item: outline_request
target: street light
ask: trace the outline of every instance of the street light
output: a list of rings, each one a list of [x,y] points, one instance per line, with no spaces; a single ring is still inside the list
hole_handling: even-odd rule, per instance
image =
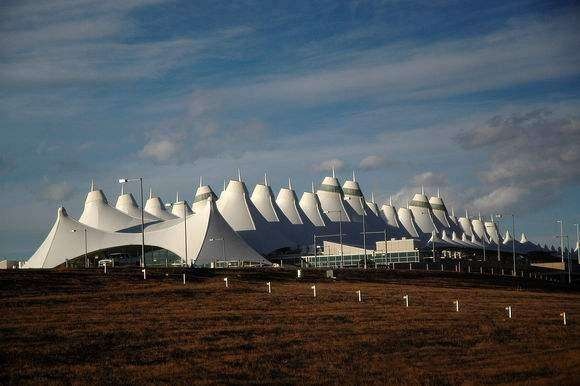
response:
[[[560,244],[561,254],[561,258],[562,264],[564,261],[564,253],[563,234],[563,220],[555,220],[557,221],[555,222],[560,224]]]
[[[339,214],[339,234],[340,250],[341,264],[341,268],[344,268],[343,244],[342,231],[342,211],[340,210],[332,210],[330,211],[324,211],[325,214],[334,213],[338,212]]]
[[[143,191],[143,180],[142,176],[137,178],[122,178],[117,181],[122,184],[129,182],[139,181],[140,183],[141,213],[141,259],[140,263],[141,267],[145,267],[145,249],[144,226],[144,214]]]
[[[513,276],[516,276],[516,264],[515,243],[515,215],[511,213],[512,221],[512,247],[513,267]],[[503,218],[502,214],[496,214],[497,219],[498,218]],[[499,233],[498,235],[498,243],[499,241]],[[499,253],[499,245],[498,247],[498,255]]]
[[[360,202],[361,200],[362,210],[362,231],[363,239],[364,259],[364,268],[366,271],[367,267],[367,262],[366,241],[366,231],[365,218],[366,212],[364,206],[365,204],[363,199],[361,197]],[[346,197],[346,200],[351,200],[351,197]]]
[[[495,216],[498,220],[497,221],[497,233],[498,237],[497,250],[497,254],[498,262],[502,261],[501,260],[500,248],[501,242],[500,238],[501,236],[501,229],[500,231],[501,225],[501,218],[504,217],[500,214],[496,214]],[[492,219],[492,224],[493,222],[493,217]]]
[[[225,240],[222,236],[221,238],[210,238],[209,241],[211,242],[222,241],[222,261],[225,261]],[[217,265],[214,261],[214,268],[217,268]]]
[[[579,228],[579,224],[574,224],[576,227],[577,242],[576,246],[577,252],[577,257],[578,263],[580,266],[580,237]]]
[[[87,230],[88,229],[84,228],[84,241],[85,259],[85,268],[89,268],[88,258],[87,241]],[[74,229],[70,231],[73,233],[77,233],[77,229]]]
[[[183,201],[183,205],[184,231],[184,239],[185,259],[185,266],[188,267],[189,265],[188,256],[188,252],[187,231],[187,210],[186,203],[187,202]],[[174,204],[168,203],[165,204],[166,207],[170,207]],[[193,215],[196,212],[192,212]]]

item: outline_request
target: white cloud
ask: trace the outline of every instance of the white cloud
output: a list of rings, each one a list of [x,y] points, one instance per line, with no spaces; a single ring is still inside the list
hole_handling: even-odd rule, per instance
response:
[[[54,203],[61,203],[71,198],[76,192],[74,188],[67,182],[50,182],[46,181],[39,189],[37,193],[37,198],[43,201]]]
[[[144,158],[148,158],[160,163],[165,162],[169,160],[173,157],[178,157],[180,153],[182,147],[181,142],[177,139],[164,139],[152,138],[145,145],[140,152],[140,156]]]
[[[369,155],[361,160],[359,164],[359,168],[362,170],[367,171],[380,169],[386,165],[386,160],[383,156],[373,155]]]
[[[334,159],[325,160],[321,162],[318,164],[314,165],[313,169],[316,171],[321,172],[331,171],[334,168],[335,171],[341,171],[345,169],[346,164],[343,160],[336,158],[332,158]]]
[[[423,186],[424,187],[435,188],[447,186],[448,182],[447,176],[441,173],[436,173],[429,171],[417,175],[413,177],[413,180],[415,187],[419,187]]]

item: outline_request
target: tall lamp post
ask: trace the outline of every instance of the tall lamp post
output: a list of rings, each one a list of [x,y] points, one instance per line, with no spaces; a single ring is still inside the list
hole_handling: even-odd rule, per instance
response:
[[[213,237],[208,240],[211,242],[221,241],[222,243],[222,261],[225,261],[225,240],[223,237],[219,238]],[[217,268],[217,265],[214,261],[214,268]]]
[[[85,268],[89,268],[88,256],[87,239],[87,229],[85,228],[83,229],[84,233],[84,246],[85,264]],[[77,229],[74,229],[70,231],[73,233],[77,233]]]
[[[555,222],[560,224],[560,244],[561,254],[561,258],[562,264],[564,261],[564,252],[563,233],[563,220],[555,220],[557,221]]]
[[[188,253],[187,230],[187,209],[185,200],[184,199],[183,203],[184,233],[184,240],[185,260],[185,266],[189,268]],[[168,203],[164,205],[167,207],[171,207],[173,204]],[[193,215],[196,212],[192,212]]]
[[[367,267],[367,261],[366,240],[366,234],[365,215],[366,217],[365,203],[363,199],[361,198],[360,200],[362,208],[362,231],[363,239],[364,259],[364,268],[366,271]],[[351,200],[351,197],[346,197],[347,200]]]
[[[513,276],[517,275],[516,274],[516,262],[515,243],[515,215],[513,214],[511,214],[512,218],[512,246],[513,266]]]
[[[497,250],[497,257],[499,263],[501,260],[500,245],[501,247],[501,229],[500,231],[501,225],[501,218],[504,217],[500,214],[496,214],[495,216],[498,220],[497,221],[497,233],[498,237]]]
[[[117,181],[122,184],[129,182],[140,181],[140,188],[141,208],[140,206],[141,212],[141,259],[140,263],[141,267],[145,267],[145,249],[144,226],[144,213],[143,190],[143,180],[142,176],[137,178],[122,178]]]
[[[577,256],[577,260],[579,265],[580,265],[580,237],[579,226],[580,224],[574,224],[576,227],[577,245],[576,243]]]
[[[339,234],[340,250],[341,264],[341,268],[344,268],[344,263],[343,246],[342,225],[342,211],[340,210],[332,210],[330,211],[324,211],[325,214],[334,213],[339,213]]]

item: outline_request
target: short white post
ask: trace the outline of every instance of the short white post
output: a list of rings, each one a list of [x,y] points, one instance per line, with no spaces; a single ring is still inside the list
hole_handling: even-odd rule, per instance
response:
[[[480,267],[480,274],[483,274],[483,267]]]
[[[441,271],[445,270],[444,269],[443,264],[441,264]]]
[[[491,275],[495,274],[494,273],[494,270],[492,266],[491,271]]]
[[[311,286],[312,291],[313,289],[313,296],[315,299],[316,295],[316,287],[314,284],[313,286]]]
[[[468,265],[468,273],[471,273],[471,267],[472,266]]]
[[[270,295],[271,291],[271,282],[267,282],[266,284],[268,288],[268,292]]]
[[[107,266],[108,265],[104,264],[104,274],[107,274]]]
[[[183,273],[183,283],[185,286],[186,282],[186,275],[187,274]]]
[[[559,315],[563,317],[563,324],[566,325],[567,325],[566,313],[564,312],[563,312]]]
[[[361,292],[362,291],[358,290],[356,292],[358,296],[358,301],[361,302],[362,302],[362,297]]]
[[[461,272],[461,261],[459,261],[458,264],[458,272]]]
[[[225,287],[228,288],[228,278],[226,277],[223,279],[225,283]]]
[[[429,271],[429,265],[427,262],[426,266],[426,270]]]
[[[412,270],[412,265],[413,264],[409,263],[409,270]]]
[[[143,279],[146,280],[146,269],[142,269],[143,275]]]
[[[507,310],[508,314],[508,318],[512,318],[512,308],[511,306],[507,306],[505,309]]]
[[[301,278],[302,276],[302,271],[303,270],[299,269],[297,271],[297,278]]]
[[[403,296],[403,298],[405,301],[405,306],[408,307],[409,307],[409,297],[407,294]]]
[[[502,267],[501,271],[501,275],[504,276],[504,270]]]
[[[460,301],[456,300],[453,302],[455,306],[456,312],[459,312],[459,302]]]

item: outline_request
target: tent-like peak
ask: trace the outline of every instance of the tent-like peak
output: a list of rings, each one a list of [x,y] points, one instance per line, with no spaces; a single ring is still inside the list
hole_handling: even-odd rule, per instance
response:
[[[146,202],[144,209],[146,212],[160,219],[165,220],[170,220],[178,217],[172,214],[167,211],[163,202],[160,197],[152,195],[154,194],[150,190],[150,194],[148,199]]]

